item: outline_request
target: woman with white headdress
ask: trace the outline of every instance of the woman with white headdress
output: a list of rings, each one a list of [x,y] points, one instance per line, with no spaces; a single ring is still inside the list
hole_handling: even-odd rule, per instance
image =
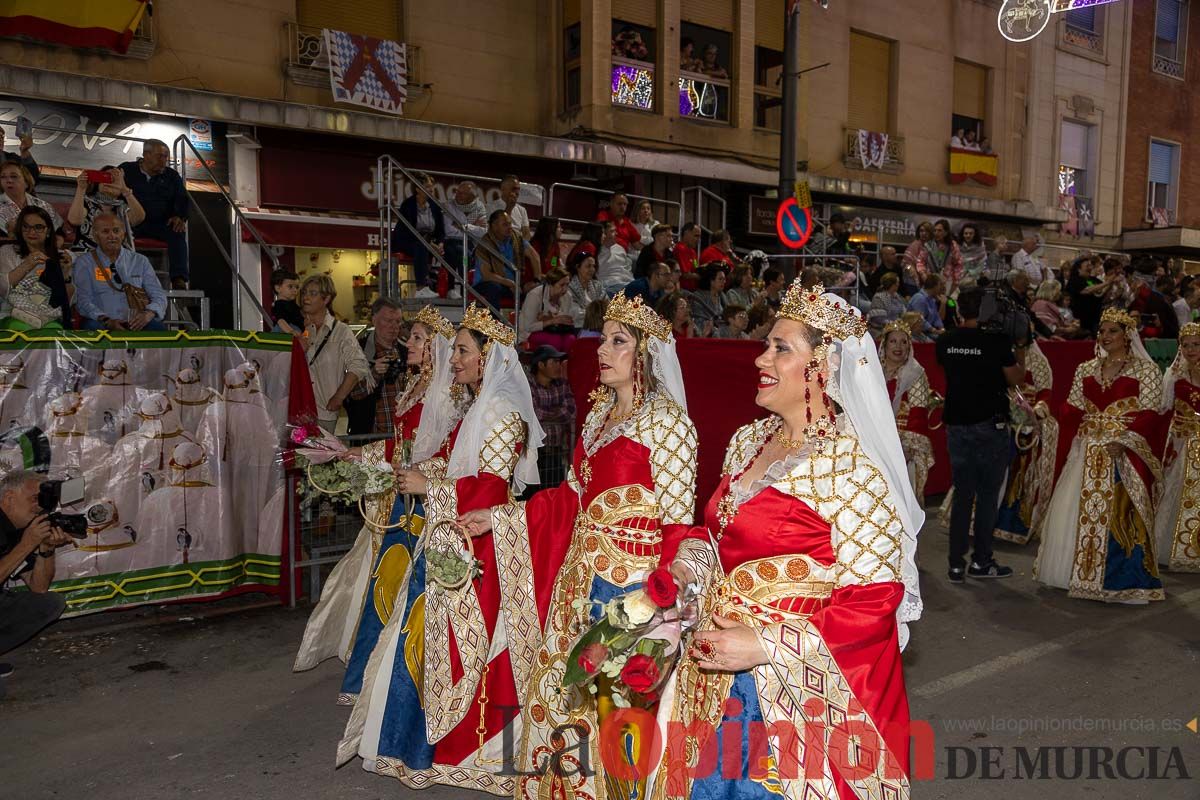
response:
[[[928,475],[935,461],[930,436],[929,414],[933,405],[933,395],[926,372],[913,355],[911,326],[897,320],[884,327],[879,342],[880,359],[904,455],[907,461],[915,496],[923,502]]]
[[[474,541],[474,555],[483,564],[480,576],[453,588],[425,581],[426,573],[416,569],[397,595],[397,602],[369,660],[361,691],[338,751],[339,764],[361,755],[364,769],[392,776],[416,788],[436,783],[508,794],[513,783],[500,754],[517,696],[506,640],[508,614],[502,612],[496,553],[489,538]],[[454,522],[458,514],[506,503],[527,486],[538,482],[537,455],[544,437],[534,409],[527,378],[513,346],[515,332],[472,303],[455,335],[450,362],[455,394],[468,406],[437,455],[412,469],[396,471],[396,490],[424,497],[426,554],[464,546]],[[409,604],[413,581],[425,586]]]
[[[493,531],[507,623],[507,641],[522,712],[520,738],[516,743],[516,797],[603,797],[604,776],[579,771],[567,776],[557,770],[537,771],[549,751],[579,751],[576,757],[600,764],[600,743],[595,735],[582,736],[570,724],[579,722],[594,734],[614,708],[590,696],[561,691],[569,647],[600,612],[579,611],[578,600],[601,601],[642,587],[647,572],[672,563],[683,539],[692,534],[697,434],[687,414],[683,382],[670,323],[634,299],[618,294],[607,307],[599,348],[599,394],[582,429],[567,480],[559,487],[539,492],[527,502],[505,504],[463,515],[458,522],[474,537]],[[607,777],[609,797],[644,789],[644,782],[618,781]]]
[[[1022,396],[1014,399],[1011,428],[1013,433],[1013,453],[996,518],[994,538],[1024,545],[1040,532],[1053,490],[1060,427],[1049,408],[1053,378],[1050,363],[1035,341],[1016,341],[1014,348],[1017,363],[1025,370],[1020,385],[1016,389]],[[1032,418],[1025,409],[1033,409]]]
[[[909,623],[919,617],[922,607],[914,559],[916,535],[925,517],[910,485],[876,349],[859,314],[840,297],[795,283],[788,292],[760,357],[757,401],[771,416],[740,428],[727,449],[721,482],[705,510],[709,541],[687,539],[676,564],[706,585],[701,602],[701,624],[662,698],[672,721],[698,732],[717,732],[714,753],[742,752],[742,727],[772,730],[769,741],[749,739],[758,752],[739,756],[732,775],[727,758],[704,759],[668,741],[649,796],[831,798],[908,797],[909,710],[900,659]],[[797,742],[787,742],[786,729],[803,738],[804,764],[796,763]],[[848,737],[857,738],[856,753],[847,755]],[[739,741],[722,742],[731,731]]]
[[[110,467],[108,490],[100,495],[112,499],[120,519],[135,526],[143,501],[156,489],[166,486],[171,476],[170,463],[175,446],[187,442],[195,442],[194,436],[183,429],[178,411],[164,393],[154,393],[145,397],[138,406],[138,414],[142,421],[138,430],[124,436],[113,449]],[[144,561],[145,548],[137,548],[136,556],[125,566],[129,569],[156,566]]]
[[[1164,379],[1162,409],[1171,419],[1161,499],[1156,513],[1155,530],[1159,563],[1172,571],[1200,572],[1200,323],[1188,323],[1180,328],[1178,352]]]
[[[166,485],[154,491],[143,501],[137,520],[136,528],[147,546],[152,563],[156,566],[220,560],[237,555],[229,528],[230,515],[225,512],[224,494],[214,475],[210,457],[202,445],[192,442],[183,442],[174,447],[171,454]]]
[[[1158,415],[1163,391],[1161,374],[1141,343],[1136,318],[1124,311],[1112,307],[1103,312],[1097,334],[1096,357],[1078,366],[1061,419],[1080,425],[1049,504],[1035,567],[1036,580],[1055,588],[1068,589],[1071,597],[1132,604],[1165,599],[1155,555],[1153,498],[1162,473],[1158,454],[1162,452],[1161,421]]]
[[[186,367],[178,371],[174,380],[174,389],[170,398],[180,410],[181,420],[186,430],[195,434],[202,417],[208,408],[222,399],[218,391],[202,383],[199,373],[190,367]]]
[[[365,523],[349,553],[337,564],[322,588],[321,599],[310,617],[294,667],[296,671],[310,669],[328,657],[339,656],[348,664],[338,703],[351,705],[360,693],[366,664],[383,628],[397,608],[399,590],[407,578],[408,594],[399,607],[412,613],[414,600],[424,591],[423,564],[417,545],[424,527],[424,511],[418,499],[393,490],[364,502]],[[450,396],[450,351],[454,327],[431,306],[426,306],[415,318],[407,345],[409,378],[395,408],[395,436],[362,447],[362,458],[368,463],[387,463],[395,469],[407,469],[436,455],[457,419],[457,408]]]

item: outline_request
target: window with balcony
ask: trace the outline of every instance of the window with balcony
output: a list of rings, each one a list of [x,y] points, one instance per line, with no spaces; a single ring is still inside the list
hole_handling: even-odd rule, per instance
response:
[[[891,122],[892,72],[893,45],[891,41],[867,34],[850,31],[850,60],[847,128],[880,133],[890,133]]]
[[[681,25],[679,95],[679,113],[681,117],[725,121],[729,121],[730,91],[732,74],[731,53],[731,36],[728,32],[684,22]]]
[[[1104,52],[1103,27],[1104,8],[1092,6],[1067,11],[1063,14],[1064,18],[1061,30],[1060,44],[1089,53],[1102,56]]]
[[[611,101],[615,105],[646,111],[654,111],[655,99],[655,88],[656,38],[654,28],[621,19],[612,19],[612,60]]]
[[[1060,123],[1059,162],[1057,185],[1060,207],[1065,209],[1075,218],[1094,221],[1093,193],[1095,174],[1095,126],[1064,119]]]
[[[1180,159],[1180,146],[1174,143],[1151,139],[1150,145],[1146,220],[1153,223],[1155,227],[1163,227],[1175,223],[1178,194]]]
[[[1187,0],[1157,0],[1155,34],[1155,44],[1153,58],[1153,70],[1158,73],[1182,80],[1184,76],[1184,57],[1186,52],[1188,5]]]
[[[782,108],[782,89],[783,55],[781,51],[761,46],[755,46],[755,76],[754,99],[755,127],[775,131],[781,130]]]

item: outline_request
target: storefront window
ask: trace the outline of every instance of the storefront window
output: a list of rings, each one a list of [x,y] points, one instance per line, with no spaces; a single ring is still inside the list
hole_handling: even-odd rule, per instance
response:
[[[654,29],[615,19],[613,19],[611,100],[612,104],[649,111],[654,109],[655,43]]]
[[[722,121],[729,121],[731,74],[731,36],[728,32],[684,22],[681,25],[680,54],[679,100],[679,116]]]

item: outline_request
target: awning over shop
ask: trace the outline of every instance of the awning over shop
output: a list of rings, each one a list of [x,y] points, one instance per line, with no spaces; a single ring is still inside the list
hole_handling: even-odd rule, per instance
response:
[[[324,214],[276,209],[244,208],[243,213],[267,244],[289,247],[305,247],[361,250],[376,249],[380,247],[380,231],[378,218],[344,215]],[[242,242],[255,242],[253,234],[243,227],[241,234]]]

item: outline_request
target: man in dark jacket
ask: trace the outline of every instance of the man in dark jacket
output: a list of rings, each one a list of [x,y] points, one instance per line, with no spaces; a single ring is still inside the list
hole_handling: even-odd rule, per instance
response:
[[[134,236],[161,240],[167,244],[171,281],[173,289],[186,289],[189,275],[187,229],[189,199],[182,176],[169,166],[170,150],[163,141],[151,139],[144,143],[142,159],[121,164],[126,183],[146,211],[145,221],[133,229]]]

